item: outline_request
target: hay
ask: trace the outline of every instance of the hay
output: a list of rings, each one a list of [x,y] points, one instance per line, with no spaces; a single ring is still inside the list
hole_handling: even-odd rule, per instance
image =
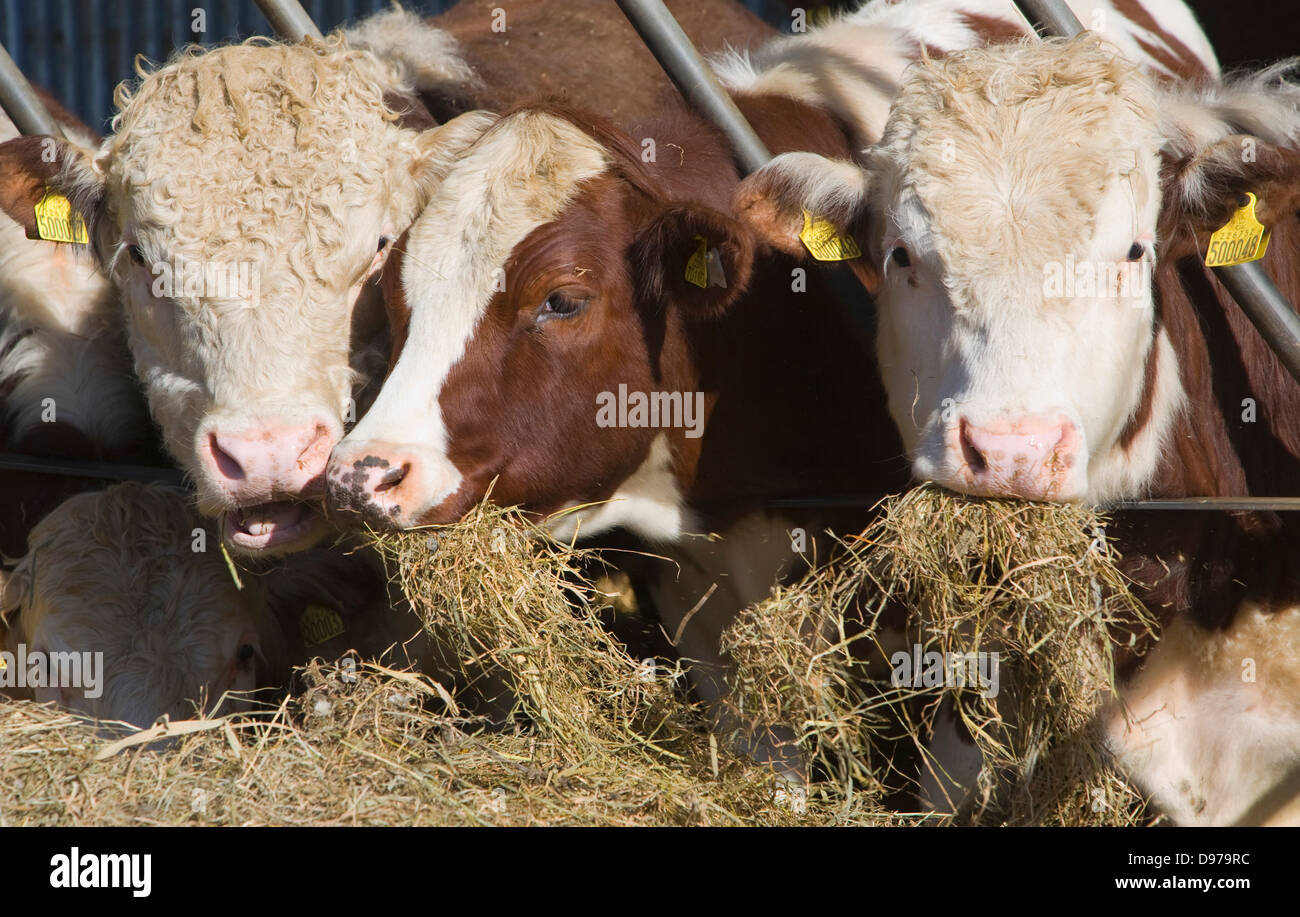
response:
[[[28,702],[0,702],[0,753],[7,792],[0,795],[3,824],[427,825],[886,825],[963,820],[985,823],[1126,824],[1141,819],[1141,800],[1100,760],[1087,730],[1092,712],[1111,682],[1108,646],[1092,639],[1120,622],[1144,621],[1117,574],[1108,548],[1091,549],[1094,518],[1081,510],[962,500],[926,488],[887,502],[881,520],[859,538],[845,540],[830,566],[748,611],[726,635],[736,667],[737,707],[751,723],[792,725],[819,777],[802,815],[780,802],[773,772],[732,753],[727,739],[710,736],[705,715],[690,703],[678,664],[662,658],[647,666],[601,625],[604,597],[589,583],[602,572],[600,555],[554,543],[514,512],[483,505],[459,524],[373,538],[429,634],[431,648],[424,675],[363,662],[315,660],[299,671],[302,691],[255,714],[175,724],[170,737],[124,747],[99,724]],[[982,790],[958,817],[909,813],[921,740],[943,695],[959,697],[961,714],[986,754]],[[1003,694],[987,702],[968,692],[891,686],[884,623],[897,614],[926,649],[992,647],[1004,651]]]
[[[707,732],[704,718],[684,697],[676,665],[645,666],[600,627],[600,598],[580,569],[595,556],[551,542],[514,512],[483,506],[459,524],[374,538],[438,647],[429,668],[446,674],[433,677],[367,663],[314,661],[299,672],[303,692],[259,714],[182,723],[174,737],[122,748],[92,722],[28,702],[0,702],[0,755],[9,792],[0,797],[0,822],[8,824],[429,825],[711,825],[894,824],[900,820],[869,799],[834,807],[813,805],[801,816],[776,801],[777,782],[771,770],[737,758]],[[510,701],[502,712],[500,687]]]
[[[442,691],[428,678],[375,665],[341,666],[314,663],[304,670],[305,693],[263,717],[227,717],[172,725],[188,731],[171,741],[126,749],[98,761],[108,743],[101,727],[88,720],[25,701],[0,703],[0,747],[7,791],[0,797],[0,825],[689,825],[828,824],[841,820],[839,813],[812,811],[802,819],[773,803],[770,775],[721,756],[716,777],[708,764],[710,742],[702,733],[681,758],[611,753],[579,758],[539,730],[491,731],[478,719],[430,712],[423,702],[441,703]],[[852,823],[889,823],[896,820],[865,805],[850,813]]]
[[[986,824],[1125,825],[1144,821],[1144,800],[1110,767],[1094,729],[1097,711],[1115,692],[1113,641],[1131,642],[1154,626],[1145,609],[1131,594],[1104,533],[1104,519],[1084,507],[964,498],[927,485],[884,501],[879,519],[860,536],[843,541],[831,562],[804,581],[746,612],[725,636],[725,648],[736,663],[732,679],[736,712],[753,725],[784,723],[795,728],[798,745],[846,799],[856,791],[879,797],[917,792],[917,775],[928,765],[927,740],[939,717],[953,710],[983,756],[973,793],[948,800],[950,814],[935,821]],[[999,653],[999,692],[954,677],[948,685],[916,684],[902,664],[901,651],[910,663],[928,653]],[[893,676],[897,661],[904,684]]]

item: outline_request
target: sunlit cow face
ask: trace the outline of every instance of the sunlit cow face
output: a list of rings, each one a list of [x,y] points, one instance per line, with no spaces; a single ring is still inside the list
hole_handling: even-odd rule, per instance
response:
[[[1156,464],[1163,427],[1135,422],[1145,402],[1173,403],[1179,396],[1176,373],[1153,374],[1151,364],[1173,359],[1156,318],[1151,281],[1160,193],[1160,141],[1153,92],[1133,68],[1093,39],[1068,45],[1052,44],[968,52],[918,66],[894,106],[882,142],[866,152],[864,171],[796,156],[779,158],[741,192],[753,213],[789,212],[788,198],[822,209],[864,239],[867,264],[859,270],[878,297],[878,352],[889,403],[916,475],[966,493],[1039,499],[1104,501],[1139,486]]]

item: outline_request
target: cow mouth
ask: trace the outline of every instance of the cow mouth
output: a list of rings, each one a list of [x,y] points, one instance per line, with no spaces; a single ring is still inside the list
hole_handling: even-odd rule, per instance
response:
[[[309,504],[291,501],[274,501],[227,511],[222,515],[222,526],[226,539],[233,547],[252,552],[260,552],[275,549],[283,551],[306,547],[315,542],[329,526],[319,509]]]

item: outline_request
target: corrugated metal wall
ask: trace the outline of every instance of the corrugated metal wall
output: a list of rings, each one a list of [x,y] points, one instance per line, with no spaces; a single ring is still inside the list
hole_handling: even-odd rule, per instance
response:
[[[52,92],[64,105],[101,131],[112,113],[112,92],[117,83],[134,75],[133,60],[140,53],[152,60],[163,60],[176,47],[188,42],[220,43],[269,32],[269,27],[253,0],[199,3],[194,0],[0,0],[0,39],[28,78]],[[388,6],[388,0],[304,0],[303,4],[323,31]],[[776,0],[746,0],[746,6],[778,25],[789,20],[783,5]],[[433,15],[452,5],[452,0],[406,0],[404,7]],[[197,10],[202,10],[206,20],[204,33],[191,32]],[[561,10],[565,0],[554,0]]]

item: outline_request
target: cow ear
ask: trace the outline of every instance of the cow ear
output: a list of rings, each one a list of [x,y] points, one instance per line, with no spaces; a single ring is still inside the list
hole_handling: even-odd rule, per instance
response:
[[[1249,135],[1235,135],[1220,140],[1183,157],[1167,159],[1165,168],[1166,204],[1162,209],[1161,234],[1167,236],[1186,223],[1199,232],[1212,232],[1225,224],[1240,206],[1245,192],[1254,192],[1259,200],[1255,213],[1266,227],[1292,216],[1300,209],[1300,154]]]
[[[813,257],[801,237],[805,229],[805,213],[830,225],[837,235],[853,237],[865,255],[847,261],[870,292],[874,292],[879,280],[875,259],[861,242],[870,188],[870,173],[857,163],[841,159],[833,159],[809,152],[795,152],[780,155],[741,182],[734,197],[734,207],[739,218],[766,244],[777,250],[802,260]]]
[[[421,132],[415,142],[415,152],[411,165],[411,173],[420,187],[431,192],[470,145],[476,141],[488,128],[498,120],[498,116],[490,112],[477,110],[464,113],[441,125]]]
[[[36,234],[35,207],[49,190],[64,194],[90,223],[102,195],[103,183],[102,176],[94,166],[92,154],[66,142],[45,136],[25,136],[0,143],[0,209],[23,228],[33,238]]]
[[[641,300],[648,305],[675,306],[693,319],[718,318],[747,288],[751,277],[756,239],[740,222],[711,209],[687,205],[667,208],[638,238],[633,248],[633,263],[638,271]]]
[[[24,641],[20,612],[31,600],[32,579],[29,561],[25,557],[13,571],[0,571],[0,648]]]

